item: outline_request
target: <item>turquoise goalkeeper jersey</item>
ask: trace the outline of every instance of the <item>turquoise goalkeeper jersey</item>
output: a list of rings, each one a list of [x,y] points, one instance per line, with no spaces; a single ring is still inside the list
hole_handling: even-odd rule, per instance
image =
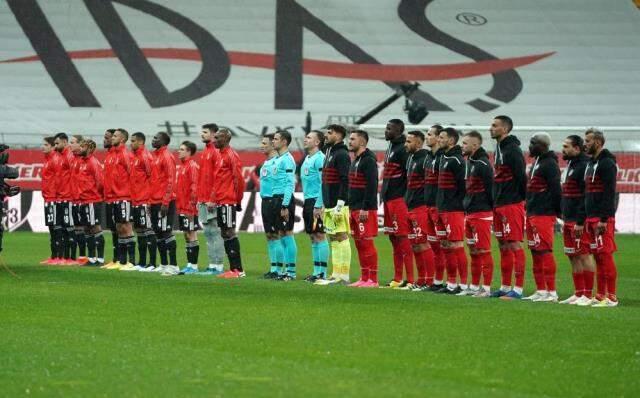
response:
[[[316,199],[314,207],[319,208],[323,207],[321,188],[322,180],[322,170],[325,158],[325,156],[322,151],[318,151],[314,154],[306,157],[302,165],[300,174],[303,192],[304,194],[304,199]]]

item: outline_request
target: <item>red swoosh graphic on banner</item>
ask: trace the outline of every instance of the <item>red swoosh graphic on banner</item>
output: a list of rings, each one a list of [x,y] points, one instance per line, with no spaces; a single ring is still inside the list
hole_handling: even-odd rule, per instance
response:
[[[338,62],[307,59],[303,59],[303,74],[337,78],[386,81],[391,82],[441,80],[457,79],[495,73],[530,64],[555,54],[555,51],[541,54],[520,57],[464,63],[429,65],[395,65],[365,64]],[[231,65],[270,69],[275,69],[275,56],[270,54],[228,51]],[[147,58],[174,60],[201,61],[200,52],[196,49],[154,48],[146,48],[141,50]],[[95,50],[81,50],[67,52],[71,59],[90,59],[115,58],[116,56],[111,49],[99,49]],[[33,62],[39,60],[38,55],[0,61],[0,63]]]

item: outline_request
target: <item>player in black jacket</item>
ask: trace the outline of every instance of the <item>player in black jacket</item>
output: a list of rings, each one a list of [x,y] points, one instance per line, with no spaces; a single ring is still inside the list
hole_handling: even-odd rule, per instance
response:
[[[350,164],[350,158],[347,148],[343,142],[346,135],[346,129],[340,125],[330,125],[325,136],[326,145],[325,158],[322,174],[322,190],[324,209],[314,209],[314,217],[322,215],[324,227],[330,241],[333,270],[331,277],[327,279],[320,279],[313,283],[320,285],[325,285],[337,283],[342,284],[348,284],[349,278],[351,251],[348,237],[349,229],[349,210],[347,205],[348,193],[348,176]]]
[[[387,124],[385,132],[385,139],[390,142],[385,154],[381,198],[384,205],[384,225],[385,233],[388,234],[393,248],[394,276],[392,281],[387,284],[388,287],[397,288],[403,287],[408,283],[413,284],[413,255],[408,237],[409,231],[408,210],[403,198],[406,188],[406,162],[408,156],[404,145],[406,140],[404,133],[404,123],[398,119],[392,119]],[[403,264],[406,271],[406,281],[403,281]]]
[[[436,203],[436,199],[438,188],[439,167],[441,158],[444,151],[440,148],[438,143],[439,135],[443,128],[441,125],[433,125],[427,132],[425,138],[426,144],[429,149],[425,161],[425,202],[429,215],[426,233],[430,246],[434,253],[435,261],[435,273],[433,283],[429,289],[431,291],[437,291],[444,287],[443,281],[446,261],[445,256],[437,236],[437,230],[440,226],[438,220],[438,213]]]
[[[586,217],[585,204],[585,184],[584,175],[589,159],[584,152],[584,141],[579,135],[570,135],[564,140],[562,150],[563,158],[567,163],[566,167],[561,175],[562,193],[562,208],[564,251],[568,257],[572,266],[572,272],[575,291],[573,295],[567,299],[560,302],[562,304],[575,304],[581,306],[591,305],[594,281],[595,267],[589,253],[589,241],[586,234],[582,233]]]
[[[444,229],[438,231],[438,236],[441,242],[442,247],[445,252],[447,273],[447,285],[438,292],[450,294],[459,294],[467,289],[467,271],[468,263],[464,248],[464,213],[463,200],[465,196],[465,164],[461,148],[457,143],[461,134],[455,129],[450,127],[444,129],[439,136],[439,145],[444,151],[440,164],[439,171],[438,190],[436,198],[436,203],[438,210],[439,221]],[[456,274],[459,274],[460,284],[457,283]]]
[[[597,292],[593,306],[602,307],[614,307],[618,305],[618,301],[616,293],[617,271],[613,257],[613,253],[617,250],[615,239],[616,186],[617,172],[616,158],[607,150],[603,148],[605,141],[603,133],[595,129],[589,129],[585,134],[585,145],[587,154],[591,156],[591,160],[588,164],[585,173],[585,181],[586,187],[585,200],[586,220],[585,231],[592,240],[589,248],[595,259],[597,272]]]
[[[466,191],[463,203],[465,211],[465,234],[471,257],[471,267],[472,281],[470,287],[465,293],[477,297],[489,297],[493,271],[493,259],[491,255],[491,228],[493,217],[493,200],[492,196],[493,182],[493,168],[482,145],[482,135],[476,131],[470,131],[464,135],[462,142],[462,151],[467,158],[465,174],[466,186]],[[481,289],[479,284],[482,277],[484,282]]]
[[[378,255],[373,241],[377,234],[378,229],[377,216],[378,165],[375,154],[366,148],[368,143],[369,137],[367,132],[362,130],[355,130],[350,134],[349,143],[349,150],[356,154],[349,171],[349,192],[348,203],[350,210],[350,226],[357,250],[361,268],[361,279],[349,286],[356,287],[378,287]]]
[[[561,196],[560,173],[557,157],[554,152],[550,150],[551,140],[548,133],[541,132],[533,135],[530,140],[529,149],[529,155],[535,159],[529,173],[526,198],[526,229],[529,247],[531,251],[533,262],[533,272],[537,291],[524,299],[536,302],[558,302],[558,297],[555,285],[555,279],[557,266],[553,254],[554,233],[556,218],[561,216]]]
[[[410,131],[407,136],[405,147],[409,155],[406,166],[407,172],[407,188],[404,198],[409,211],[410,231],[408,236],[411,243],[418,273],[414,290],[419,291],[426,291],[432,285],[435,271],[434,256],[429,244],[427,236],[429,215],[425,199],[425,160],[430,151],[423,149],[425,136],[421,131]]]
[[[524,156],[520,147],[520,141],[514,136],[510,135],[514,122],[507,116],[501,115],[494,118],[490,128],[491,137],[497,141],[494,166],[495,170],[493,195],[494,201],[494,233],[499,242],[502,283],[500,289],[492,293],[492,297],[500,297],[504,296],[508,299],[521,299],[524,282],[525,262],[525,256],[521,243],[524,238],[524,228],[525,214],[524,203],[526,195],[526,173]],[[515,282],[511,289],[513,269],[515,268]]]

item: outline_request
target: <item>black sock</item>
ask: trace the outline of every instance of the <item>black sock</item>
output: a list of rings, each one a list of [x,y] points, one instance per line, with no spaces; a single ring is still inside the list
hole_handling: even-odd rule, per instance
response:
[[[119,238],[117,239],[118,245],[118,261],[119,261],[121,265],[123,265],[127,263],[127,239],[128,238],[124,237],[123,238]]]
[[[134,236],[129,236],[127,237],[126,238],[126,246],[129,259],[129,263],[136,264],[135,259],[136,244]]]
[[[168,253],[170,263],[168,264],[173,265],[177,265],[177,247],[176,240],[174,235],[171,235],[170,237],[165,240],[166,249]]]
[[[118,236],[116,230],[111,230],[112,243],[113,251],[113,262],[115,262],[119,260],[118,241]]]
[[[325,278],[327,277],[327,262],[319,262],[319,272],[322,273]]]
[[[137,233],[138,249],[139,258],[138,265],[145,266],[146,266],[147,242],[146,232],[142,231]]]
[[[97,252],[97,258],[104,260],[105,239],[102,231],[101,231],[97,233],[96,232],[95,237]]]
[[[56,244],[55,227],[51,226],[49,226],[50,240],[50,249],[51,253],[50,258],[54,258],[57,257],[57,248]]]
[[[160,265],[168,265],[166,243],[164,238],[161,238],[157,240],[157,244],[158,250],[160,254]]]
[[[54,230],[54,242],[56,253],[55,257],[58,258],[64,258],[64,246],[65,248],[64,239],[64,230],[60,227],[55,227]]]
[[[240,246],[239,241],[237,237],[232,238],[224,241],[225,251],[229,260],[230,265],[230,269],[232,270],[243,271],[242,264],[240,253]]]
[[[86,255],[86,239],[87,237],[84,231],[79,230],[75,230],[75,236],[77,244],[79,255],[81,257],[85,257]]]
[[[88,251],[88,257],[92,259],[96,257],[96,234],[91,233],[87,235],[86,243]]]
[[[187,260],[190,264],[195,265],[197,265],[199,252],[199,245],[197,240],[195,241],[187,241],[185,245],[186,246]]]
[[[197,265],[199,257],[199,243],[197,239],[195,242],[194,240],[194,246],[192,247],[193,251],[193,258],[191,263],[195,265]]]
[[[149,254],[149,265],[156,267],[157,255],[157,247],[158,245],[157,238],[154,232],[148,229],[146,237],[147,246]]]
[[[76,257],[76,252],[77,244],[75,238],[75,230],[72,228],[67,228],[66,231],[65,258],[69,258],[75,261]]]

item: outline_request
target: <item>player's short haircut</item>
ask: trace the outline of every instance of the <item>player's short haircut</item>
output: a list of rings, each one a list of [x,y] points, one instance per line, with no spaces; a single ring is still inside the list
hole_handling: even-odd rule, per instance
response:
[[[265,135],[261,138],[266,138],[270,141],[272,141],[274,139],[275,133],[266,133],[268,134],[263,134]]]
[[[476,130],[472,130],[463,135],[466,136],[478,139],[480,144],[484,143],[483,142],[483,139],[481,134]]]
[[[454,142],[454,146],[458,142],[460,135],[459,131],[452,127],[447,127],[442,130],[442,132],[446,133],[449,138],[453,138]]]
[[[445,128],[441,125],[439,124],[435,124],[430,127],[433,129],[435,129],[438,134]]]
[[[358,129],[351,131],[352,134],[355,134],[364,139],[367,144],[369,140],[369,135],[366,131]]]
[[[281,138],[287,141],[287,145],[290,145],[292,140],[291,133],[285,130],[279,130],[274,134],[279,134]]]
[[[91,139],[86,139],[81,142],[81,146],[87,148],[87,154],[92,154],[95,150],[97,148],[97,144]]]
[[[312,130],[306,135],[313,133],[317,138],[319,142],[319,148],[323,148],[324,146],[325,137],[323,133],[324,132],[322,132],[318,130]]]
[[[157,134],[163,146],[165,145],[169,145],[171,140],[171,139],[168,133],[164,132],[158,132]]]
[[[601,142],[602,145],[606,144],[605,143],[605,139],[604,134],[601,130],[592,127],[592,128],[587,129],[585,133],[585,136],[591,134],[592,134],[594,139]]]
[[[117,129],[107,129],[106,131],[112,134],[114,134],[116,130]]]
[[[533,134],[532,138],[534,138],[548,147],[550,147],[551,143],[551,139],[550,135],[546,132],[538,132]]]
[[[79,134],[75,134],[71,136],[74,138],[75,138],[78,143],[81,143],[84,139],[85,138],[81,135]]]
[[[55,144],[55,138],[53,137],[44,137],[43,140],[45,142],[52,146],[56,145]]]
[[[187,140],[188,141],[183,141],[181,145],[185,146],[190,152],[192,156],[193,155],[196,153],[197,148],[195,144],[195,143],[192,142]]]
[[[580,148],[581,151],[584,151],[584,142],[583,138],[577,135],[569,135],[567,138],[571,143],[572,146],[576,147],[576,146]]]
[[[63,132],[58,132],[54,137],[54,139],[58,139],[68,141],[68,136],[67,134]]]
[[[397,119],[392,119],[388,121],[388,123],[396,125],[400,127],[400,131],[403,132],[405,127],[404,122],[400,119],[399,119],[395,118]]]
[[[216,133],[219,133],[227,137],[227,138],[230,143],[232,136],[232,134],[230,130],[226,128],[221,128],[223,129],[219,129]]]
[[[136,133],[132,134],[132,138],[135,138],[143,143],[147,142],[146,141],[146,138],[144,134],[145,133],[139,132],[134,132]]]
[[[508,116],[504,115],[498,115],[500,116],[496,116],[494,119],[500,120],[502,123],[507,125],[507,131],[509,132],[511,131],[513,127],[513,123],[512,119]]]
[[[119,131],[124,137],[126,142],[128,140],[129,136],[129,135],[128,131],[122,128],[117,128],[116,131]]]
[[[328,126],[328,130],[333,131],[341,135],[343,139],[346,137],[347,132],[345,127],[339,124],[333,124]]]
[[[209,123],[202,125],[202,129],[207,129],[215,133],[216,132],[217,132],[219,128],[217,124],[215,123]]]
[[[411,135],[420,139],[420,141],[424,142],[425,138],[425,134],[422,132],[418,130],[414,130],[409,132],[408,131],[408,135]]]

